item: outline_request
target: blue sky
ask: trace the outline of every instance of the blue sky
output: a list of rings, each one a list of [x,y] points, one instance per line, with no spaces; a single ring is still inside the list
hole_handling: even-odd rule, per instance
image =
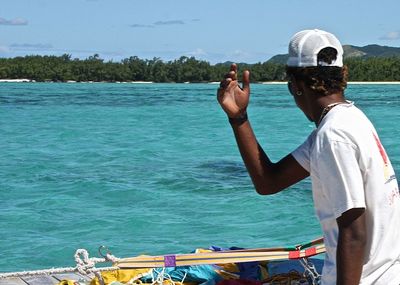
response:
[[[7,0],[0,0],[0,57],[10,57],[33,54],[48,55],[71,54],[73,58],[85,58],[96,53],[103,59],[117,61],[132,56],[151,59],[156,56],[166,61],[184,56],[191,56],[214,63],[228,61],[255,63],[265,61],[274,55],[286,53],[288,40],[296,32],[303,29],[316,28],[327,30],[336,34],[343,44],[359,45],[376,44],[400,47],[400,0],[363,1],[359,0],[249,0],[245,1],[207,0],[196,1],[186,0]]]

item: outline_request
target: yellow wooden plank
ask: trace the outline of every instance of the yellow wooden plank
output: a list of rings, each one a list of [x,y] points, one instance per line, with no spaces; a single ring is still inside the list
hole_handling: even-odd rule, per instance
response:
[[[271,260],[288,259],[288,252],[282,252],[280,253],[268,253],[263,255],[249,256],[242,256],[240,257],[236,256],[230,257],[220,256],[217,258],[210,259],[206,258],[178,259],[175,261],[176,266],[185,266],[205,264],[219,264],[241,262],[247,262],[260,261]],[[121,268],[144,268],[163,267],[165,266],[164,261],[160,262],[143,261],[127,260],[122,260],[114,264]]]
[[[240,262],[263,261],[282,259],[289,259],[289,251],[273,251],[271,252],[218,252],[208,253],[186,254],[178,255],[174,256],[176,266],[207,264],[216,264]],[[128,268],[165,267],[164,256],[140,256],[138,257],[120,259],[115,265],[121,268]],[[325,245],[320,245],[315,247],[315,253],[318,254],[325,252]],[[301,250],[299,253],[299,259],[307,256],[306,250]]]
[[[230,258],[235,257],[239,258],[250,257],[260,257],[268,255],[282,254],[288,254],[288,251],[284,251],[278,252],[280,251],[266,252],[239,252],[232,251],[228,252],[216,252],[204,253],[186,254],[170,255],[176,257],[174,258],[178,261],[190,260],[195,259],[203,259],[226,258]],[[163,256],[142,256],[130,258],[124,258],[120,260],[127,261],[132,261],[155,262],[164,262],[164,257],[169,255]]]

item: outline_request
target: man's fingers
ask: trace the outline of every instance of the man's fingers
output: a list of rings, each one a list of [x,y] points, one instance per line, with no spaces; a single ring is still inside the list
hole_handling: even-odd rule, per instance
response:
[[[234,63],[232,64],[231,65],[229,74],[233,75],[232,76],[231,78],[234,80],[237,80],[237,65]]]
[[[237,79],[237,66],[236,64],[232,64],[230,68],[230,71],[225,75],[223,80],[220,82],[220,86],[217,91],[218,96],[222,96],[225,91],[228,91],[237,86],[238,86]],[[234,82],[237,84],[232,84],[230,83]]]
[[[243,73],[243,80],[242,87],[243,91],[245,91],[248,95],[250,92],[250,72],[247,70],[246,69]]]
[[[232,82],[232,79],[228,77],[229,78],[226,78],[220,82],[220,88],[224,88],[224,89],[229,86],[230,82]]]
[[[237,74],[233,71],[228,72],[227,75],[226,73],[224,77],[225,79],[229,78],[233,80],[237,80]]]

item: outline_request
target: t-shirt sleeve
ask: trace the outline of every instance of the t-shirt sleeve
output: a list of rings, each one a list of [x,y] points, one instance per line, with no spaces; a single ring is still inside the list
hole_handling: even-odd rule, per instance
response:
[[[309,172],[310,172],[310,150],[312,143],[314,135],[314,133],[312,133],[298,148],[294,150],[291,154],[295,159],[303,168]]]
[[[323,148],[319,154],[316,164],[316,168],[318,169],[318,178],[323,189],[321,189],[328,198],[333,208],[335,218],[339,217],[345,212],[353,208],[366,208],[364,187],[362,175],[357,157],[357,148],[350,143],[336,141],[332,141]]]

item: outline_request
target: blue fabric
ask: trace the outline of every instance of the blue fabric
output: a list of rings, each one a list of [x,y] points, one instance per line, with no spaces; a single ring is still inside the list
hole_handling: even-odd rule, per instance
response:
[[[195,266],[167,267],[166,267],[163,274],[169,275],[172,280],[177,281],[182,281],[185,276],[184,281],[197,283],[203,285],[214,285],[223,279],[215,270],[215,266],[211,265],[199,265]],[[237,263],[239,271],[237,274],[240,276],[240,279],[253,280],[260,280],[261,275],[260,273],[259,262],[246,262],[244,263]],[[234,247],[230,247],[229,249],[215,246],[208,248],[214,251],[239,250],[244,248]],[[147,283],[151,283],[152,281],[151,276],[146,276],[141,279],[142,282]],[[157,275],[162,273],[163,269],[161,268],[157,268],[153,271],[156,279]]]
[[[268,270],[268,272],[271,276],[274,275],[289,272],[293,270],[302,273],[304,272],[304,268],[299,261],[300,260],[284,260],[282,261],[277,261],[269,262],[267,266]],[[322,259],[314,258],[309,258],[309,260],[315,267],[318,273],[321,274],[322,272],[323,265],[324,261]]]
[[[255,280],[260,280],[261,272],[260,274],[259,262],[246,262],[244,263],[237,263],[240,272],[238,273],[240,277],[240,279]],[[216,246],[211,246],[210,249],[214,251],[238,250],[244,249],[237,247],[223,248]]]
[[[185,276],[184,281],[189,282],[193,282],[205,285],[213,285],[219,281],[223,278],[215,271],[213,266],[209,265],[199,265],[195,266],[168,267],[166,267],[164,273],[169,275],[173,281],[182,281]],[[140,279],[146,283],[152,283],[151,276],[147,276]],[[162,268],[154,269],[154,275],[161,274],[163,269]]]
[[[241,250],[245,248],[236,247],[224,248],[216,246],[212,246],[208,248],[213,251],[219,251],[234,250]]]
[[[259,266],[259,262],[246,262],[242,263],[237,263],[239,270],[240,279],[253,280],[260,280],[260,275],[261,275]]]

